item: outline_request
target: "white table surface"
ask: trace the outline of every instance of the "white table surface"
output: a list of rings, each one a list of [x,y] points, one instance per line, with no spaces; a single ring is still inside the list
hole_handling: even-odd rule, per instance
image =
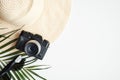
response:
[[[71,15],[67,25],[64,31],[60,37],[51,45],[43,61],[39,62],[42,64],[47,64],[51,66],[53,68],[47,69],[49,70],[40,71],[40,75],[44,76],[45,77],[49,80],[120,80],[120,0],[73,0],[72,2],[72,6]]]

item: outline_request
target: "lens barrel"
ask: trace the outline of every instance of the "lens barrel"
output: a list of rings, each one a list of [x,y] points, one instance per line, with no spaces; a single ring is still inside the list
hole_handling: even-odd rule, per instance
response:
[[[26,51],[24,52],[30,56],[33,56],[39,53],[40,53],[41,49],[41,45],[38,41],[34,40],[30,40],[30,41],[26,43],[25,48],[24,50]]]

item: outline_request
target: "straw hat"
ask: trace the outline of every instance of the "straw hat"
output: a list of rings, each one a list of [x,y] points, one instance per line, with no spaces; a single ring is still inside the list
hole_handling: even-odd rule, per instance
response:
[[[70,0],[0,0],[0,27],[8,28],[8,30],[13,30],[20,27],[24,25],[25,26],[21,29],[37,34],[35,33],[42,35],[43,37],[51,42],[53,42],[56,38],[61,33],[65,26],[66,22],[67,22],[70,11]],[[0,31],[0,34],[6,31],[2,30],[4,31]],[[14,37],[16,37],[15,35]]]

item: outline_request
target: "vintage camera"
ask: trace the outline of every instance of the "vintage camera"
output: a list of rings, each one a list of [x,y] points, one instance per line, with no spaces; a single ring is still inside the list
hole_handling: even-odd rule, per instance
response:
[[[36,57],[37,58],[42,60],[49,46],[49,42],[47,40],[43,40],[42,38],[43,37],[37,34],[33,34],[29,32],[23,31],[22,31],[20,35],[16,44],[16,48],[20,50],[21,51],[25,52],[27,55]]]

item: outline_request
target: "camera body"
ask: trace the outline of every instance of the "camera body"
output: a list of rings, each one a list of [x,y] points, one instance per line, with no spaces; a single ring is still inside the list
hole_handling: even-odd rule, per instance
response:
[[[44,40],[43,40],[42,36],[41,36],[37,34],[33,34],[29,32],[23,31],[22,31],[20,35],[16,44],[16,48],[20,50],[21,51],[25,52],[28,56],[33,56],[37,58],[42,60],[48,48],[50,43],[48,42],[50,41]]]

